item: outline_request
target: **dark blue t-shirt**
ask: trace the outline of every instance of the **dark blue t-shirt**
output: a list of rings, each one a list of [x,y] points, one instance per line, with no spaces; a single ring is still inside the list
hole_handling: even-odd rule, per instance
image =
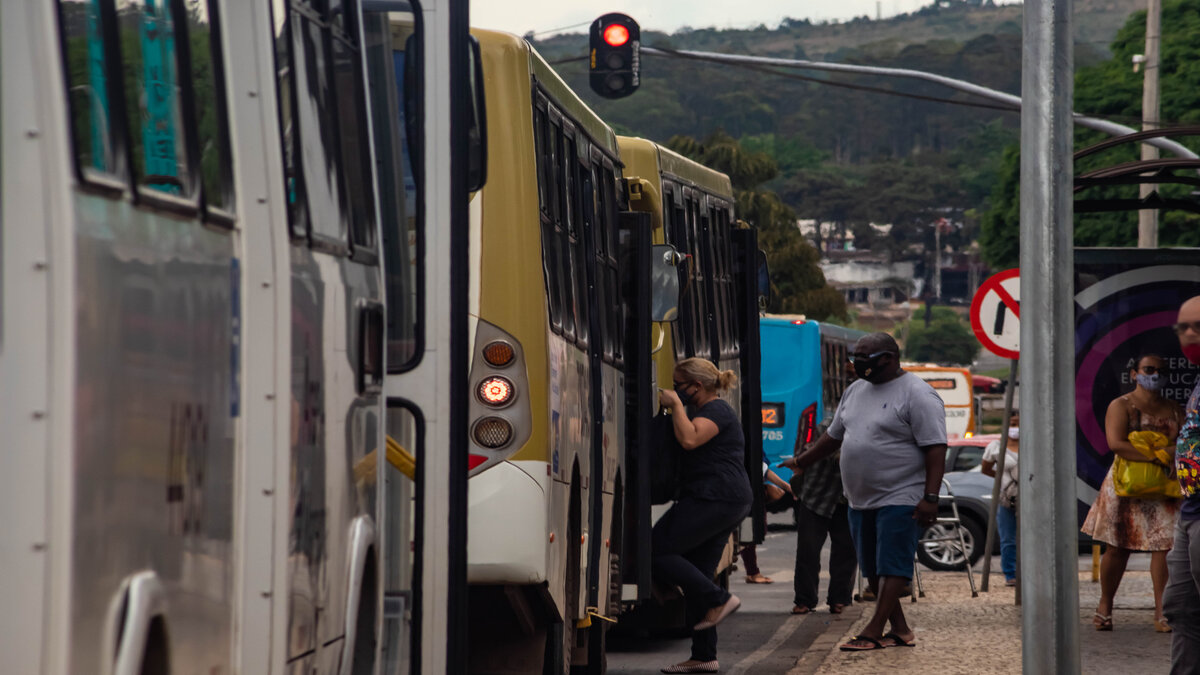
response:
[[[728,403],[720,399],[715,399],[702,406],[692,415],[692,419],[707,418],[719,428],[716,436],[700,447],[683,452],[681,496],[747,505],[753,502],[753,496],[745,465],[744,450],[745,445],[744,432],[735,412]]]

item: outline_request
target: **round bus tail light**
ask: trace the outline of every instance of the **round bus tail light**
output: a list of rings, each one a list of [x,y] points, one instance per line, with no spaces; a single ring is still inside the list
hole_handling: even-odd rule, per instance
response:
[[[493,407],[503,407],[512,401],[515,392],[513,385],[507,378],[496,376],[491,376],[482,381],[478,389],[478,396],[481,402]]]
[[[483,354],[485,361],[491,366],[499,368],[506,367],[514,360],[516,355],[515,350],[512,345],[502,341],[494,341],[484,347]]]
[[[473,431],[474,440],[479,446],[490,449],[498,449],[503,447],[511,441],[513,434],[513,429],[509,421],[496,417],[488,417],[480,420],[475,424]]]

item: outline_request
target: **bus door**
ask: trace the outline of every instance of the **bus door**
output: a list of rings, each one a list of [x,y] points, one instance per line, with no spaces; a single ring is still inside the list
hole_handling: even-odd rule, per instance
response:
[[[652,226],[650,213],[622,212],[620,222],[620,269],[622,282],[621,293],[626,318],[624,334],[626,377],[625,491],[623,509],[624,536],[622,540],[622,600],[642,602],[651,596],[651,561],[650,557],[651,505],[650,479],[652,443],[652,420],[657,407],[651,339],[652,325]],[[626,585],[632,587],[628,593],[623,590]]]
[[[602,616],[611,616],[620,610],[621,583],[620,566],[624,525],[623,504],[630,467],[624,463],[625,431],[630,419],[625,406],[630,383],[624,338],[627,333],[623,299],[619,292],[619,230],[616,169],[611,161],[581,133],[579,142],[583,148],[576,163],[581,217],[578,222],[581,284],[588,299],[581,306],[586,307],[589,326],[588,354],[592,395],[592,461],[590,493],[587,592],[587,606]],[[587,633],[588,664],[603,663],[605,621],[595,619]]]
[[[469,202],[486,180],[486,123],[483,117],[483,85],[478,46],[468,34],[466,3],[458,0],[362,0],[363,32],[384,275],[384,441],[370,463],[362,462],[354,469],[370,476],[366,493],[376,496],[376,603],[360,617],[378,643],[380,673],[466,672],[466,529],[468,368],[466,275],[450,273],[467,267]],[[429,85],[449,80],[449,87]]]
[[[761,389],[758,375],[761,371],[761,361],[759,325],[759,255],[756,229],[740,228],[732,231],[736,265],[735,290],[736,296],[735,307],[738,331],[741,337],[740,361],[743,375],[741,408],[744,412],[742,419],[745,436],[745,459],[747,471],[752,478],[754,500],[751,513],[753,525],[753,541],[760,542],[766,537],[766,515],[763,491],[761,487],[763,456],[761,417],[756,411],[762,410]]]

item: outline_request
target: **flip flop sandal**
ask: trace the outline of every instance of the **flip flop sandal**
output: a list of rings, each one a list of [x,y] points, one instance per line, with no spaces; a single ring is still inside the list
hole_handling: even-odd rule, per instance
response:
[[[1102,615],[1098,612],[1094,613],[1093,625],[1097,631],[1113,631],[1113,624],[1111,615],[1108,616]]]
[[[791,609],[791,614],[796,615],[802,615],[807,614],[813,612],[811,608],[804,606],[800,606],[796,605]]]
[[[761,574],[756,574],[746,576],[746,583],[751,584],[771,584],[775,582],[772,579]]]
[[[884,645],[876,639],[861,635],[857,635],[847,642],[838,648],[842,651],[847,652],[868,651],[885,649]],[[869,643],[870,646],[855,646],[855,642],[862,642]]]
[[[887,647],[909,647],[911,648],[916,646],[915,641],[906,641],[896,633],[891,632],[886,634],[882,638],[882,640],[890,641],[890,643],[883,646]]]

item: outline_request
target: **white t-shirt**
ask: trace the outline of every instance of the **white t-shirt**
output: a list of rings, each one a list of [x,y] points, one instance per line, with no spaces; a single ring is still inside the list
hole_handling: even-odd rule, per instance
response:
[[[827,432],[830,437],[842,441],[840,467],[844,489],[850,507],[858,510],[875,509],[884,506],[914,506],[923,498],[925,482],[925,455],[921,448],[946,443],[944,404],[933,388],[921,378],[907,372],[890,381],[878,385],[859,378],[845,392]]]
[[[1018,475],[1018,453],[1010,449],[1006,449],[1004,472],[1001,482],[1001,492],[1008,490],[1010,485],[1017,481]],[[991,441],[985,449],[981,461],[996,463],[998,462],[1001,440]]]

